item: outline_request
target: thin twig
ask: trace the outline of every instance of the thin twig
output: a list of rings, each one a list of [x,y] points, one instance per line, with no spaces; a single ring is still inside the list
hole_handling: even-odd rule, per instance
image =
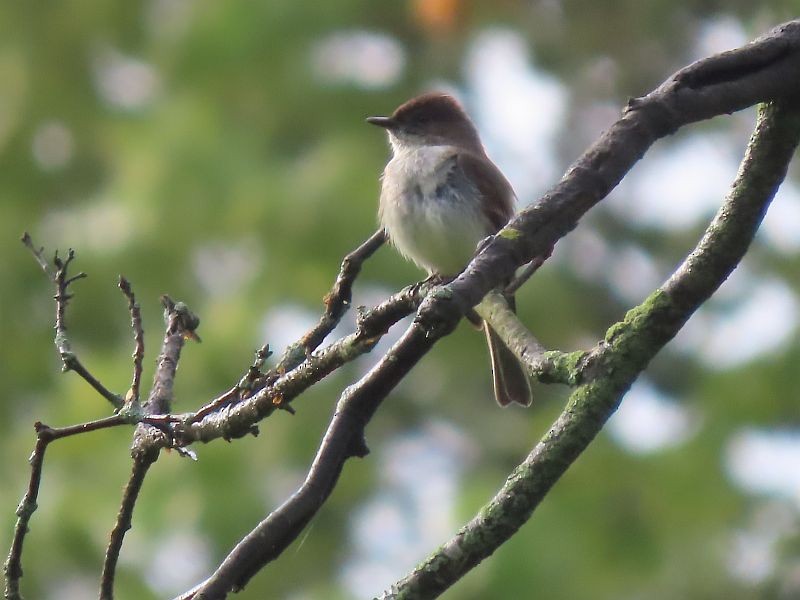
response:
[[[281,374],[294,368],[307,356],[317,348],[327,336],[338,324],[351,305],[353,284],[359,273],[362,265],[386,240],[386,234],[384,230],[380,229],[353,251],[346,255],[342,262],[338,276],[330,292],[324,298],[325,310],[318,323],[310,330],[295,344],[290,345],[280,360],[276,369]]]
[[[177,444],[187,444],[197,441],[208,442],[217,438],[231,439],[258,432],[255,425],[278,409],[289,410],[291,401],[313,385],[341,366],[370,351],[392,325],[413,312],[432,287],[415,284],[403,289],[372,309],[364,311],[360,314],[355,332],[315,352],[293,370],[275,378],[269,385],[253,395],[234,404],[225,396],[233,393],[233,389],[214,401],[218,406],[201,408],[202,418],[197,418],[197,413],[185,415],[181,423],[173,427]]]
[[[253,392],[257,383],[264,375],[262,370],[266,361],[273,353],[267,343],[256,352],[254,361],[246,373],[239,382],[236,387],[240,390],[245,397]]]
[[[61,259],[56,251],[53,261],[54,271],[43,256],[44,248],[36,248],[29,233],[25,233],[22,237],[21,241],[31,252],[36,260],[47,276],[56,286],[56,316],[55,327],[56,333],[54,342],[61,358],[64,372],[73,371],[83,378],[86,382],[118,410],[123,404],[123,400],[119,395],[112,392],[90,373],[72,350],[68,336],[65,316],[67,304],[72,297],[68,292],[68,288],[74,282],[87,276],[82,272],[68,278],[68,267],[75,257],[75,250],[69,249],[66,259]]]
[[[529,280],[531,276],[537,272],[538,270],[551,255],[551,253],[547,253],[546,255],[537,256],[522,268],[515,276],[508,286],[505,287],[504,293],[508,295],[512,295]]]
[[[261,370],[265,362],[272,354],[268,344],[261,347],[256,353],[254,361],[246,373],[240,380],[238,384],[212,400],[199,409],[192,415],[184,420],[184,424],[188,425],[201,420],[210,414],[220,410],[224,407],[235,403],[244,397],[250,396],[258,383],[261,390],[275,379],[265,382],[266,378]]]
[[[352,299],[352,287],[365,261],[385,242],[386,236],[384,230],[380,229],[343,259],[339,273],[330,292],[324,297],[325,311],[317,323],[296,342],[288,346],[275,367],[266,373],[261,373],[264,362],[271,354],[269,346],[265,346],[257,352],[255,362],[238,384],[211,401],[186,418],[184,422],[184,428],[190,426],[230,405],[249,398],[259,391],[272,386],[280,378],[303,364],[337,325],[350,306]],[[276,406],[293,414],[295,410],[280,395]],[[246,432],[254,433],[253,424],[246,426]]]
[[[20,241],[29,249],[44,272],[51,281],[55,281],[55,275],[50,266],[49,262],[44,257],[44,247],[36,248],[29,233],[25,231]]]
[[[128,300],[128,306],[131,318],[131,324],[134,335],[134,351],[132,355],[133,361],[133,375],[129,393],[130,401],[139,404],[140,402],[140,393],[141,377],[143,368],[144,348],[144,335],[140,305],[135,301],[135,296],[129,281],[125,277],[120,276],[118,286]]]
[[[113,415],[103,419],[61,428],[53,428],[40,422],[35,423],[34,427],[37,435],[37,439],[34,450],[29,460],[31,467],[31,474],[26,492],[16,511],[18,517],[10,550],[4,566],[6,580],[5,589],[5,598],[12,600],[21,600],[19,585],[23,572],[21,563],[24,539],[29,529],[30,519],[37,508],[38,496],[40,486],[45,453],[49,443],[58,439],[75,435],[125,424],[129,421],[119,415]]]

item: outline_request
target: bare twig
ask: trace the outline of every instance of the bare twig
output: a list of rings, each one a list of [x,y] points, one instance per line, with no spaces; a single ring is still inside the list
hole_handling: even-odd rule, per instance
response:
[[[265,345],[256,352],[255,360],[246,373],[240,380],[238,384],[206,404],[184,420],[184,425],[188,425],[199,421],[211,414],[252,395],[256,389],[262,389],[273,382],[278,376],[276,371],[266,375],[260,371],[271,354],[269,345]],[[294,411],[287,406],[287,410]]]
[[[365,311],[360,315],[355,332],[315,352],[294,369],[276,378],[267,386],[252,396],[232,404],[224,395],[215,400],[221,409],[201,408],[202,418],[197,418],[197,413],[185,415],[184,419],[173,428],[177,444],[187,444],[197,441],[208,442],[217,438],[232,439],[257,432],[256,423],[272,414],[277,409],[288,409],[291,401],[307,389],[341,366],[370,351],[391,326],[414,311],[431,287],[417,284],[405,288],[371,310]],[[225,393],[230,395],[234,390]]]
[[[36,422],[34,426],[37,436],[35,448],[29,460],[31,467],[31,474],[26,492],[16,511],[18,517],[10,550],[4,566],[6,580],[5,589],[5,597],[9,600],[21,600],[19,585],[23,572],[21,562],[24,539],[29,529],[30,519],[37,508],[37,504],[45,453],[49,443],[61,438],[125,424],[128,422],[122,415],[113,415],[102,419],[63,428],[52,428],[40,422]]]
[[[384,230],[380,229],[343,259],[338,276],[331,290],[324,298],[325,310],[318,322],[297,341],[286,348],[275,368],[266,373],[260,373],[264,363],[271,353],[267,345],[257,353],[255,363],[238,384],[199,409],[185,420],[184,425],[188,426],[201,420],[225,407],[250,397],[258,391],[272,386],[279,378],[297,367],[313,353],[327,336],[338,324],[351,305],[352,295],[352,287],[361,269],[362,264],[385,242],[386,236]],[[277,406],[293,414],[293,410],[288,403],[278,401]],[[245,429],[249,432],[254,432],[252,423]]]
[[[550,256],[552,252],[549,252],[545,255],[537,256],[527,264],[516,274],[514,278],[505,289],[504,293],[508,295],[512,295],[533,276]]]
[[[55,275],[50,266],[49,262],[44,257],[44,247],[36,248],[29,233],[24,231],[21,241],[31,252],[41,268],[51,281],[55,281]]]
[[[116,569],[125,534],[131,527],[133,511],[147,473],[150,467],[157,459],[161,449],[175,444],[169,425],[174,419],[162,416],[170,412],[173,395],[173,384],[182,348],[186,339],[199,339],[194,331],[199,325],[199,318],[191,312],[184,303],[174,301],[166,295],[162,297],[166,330],[151,390],[143,409],[144,415],[136,428],[131,451],[133,462],[132,471],[124,492],[120,507],[105,555],[100,586],[100,598],[107,600],[113,599],[113,587]],[[194,458],[192,453],[185,450],[180,454]]]
[[[281,374],[294,368],[307,356],[317,348],[327,336],[337,325],[350,306],[352,297],[352,286],[361,269],[362,264],[386,241],[385,231],[381,229],[376,232],[355,250],[351,252],[343,259],[339,273],[332,289],[324,298],[325,310],[318,323],[301,338],[297,343],[290,346],[279,361],[276,371]]]
[[[56,285],[56,293],[54,297],[56,301],[55,343],[63,364],[63,371],[74,371],[102,396],[108,400],[117,410],[123,405],[123,398],[109,390],[85,368],[72,350],[67,334],[65,315],[67,305],[72,296],[68,291],[68,287],[74,282],[87,276],[83,272],[71,277],[67,276],[69,264],[75,259],[75,250],[69,249],[66,259],[59,258],[57,251],[53,260],[55,271],[43,257],[44,249],[35,247],[30,235],[26,232],[22,237],[21,241],[29,249],[40,266],[48,277]]]
[[[133,370],[132,382],[130,387],[129,394],[130,401],[139,404],[140,402],[140,388],[144,354],[144,336],[140,306],[136,301],[134,293],[128,280],[124,277],[120,276],[118,286],[128,300],[128,306],[131,318],[131,324],[134,335]]]
[[[246,396],[251,394],[254,390],[257,383],[263,375],[262,370],[266,361],[272,354],[268,344],[261,347],[256,353],[254,361],[245,375],[239,382],[236,387]]]

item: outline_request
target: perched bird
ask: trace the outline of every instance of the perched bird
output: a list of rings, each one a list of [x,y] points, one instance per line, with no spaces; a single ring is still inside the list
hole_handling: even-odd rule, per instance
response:
[[[503,227],[514,214],[515,195],[511,186],[500,171],[487,156],[474,125],[458,102],[451,96],[440,93],[428,93],[409,100],[396,109],[391,116],[367,117],[367,122],[386,129],[393,153],[383,172],[379,211],[379,218],[392,243],[400,253],[433,275],[453,278],[465,268],[480,242]],[[527,407],[532,401],[530,385],[526,372],[518,360],[488,325],[484,323],[491,359],[495,398],[502,407],[513,402]]]

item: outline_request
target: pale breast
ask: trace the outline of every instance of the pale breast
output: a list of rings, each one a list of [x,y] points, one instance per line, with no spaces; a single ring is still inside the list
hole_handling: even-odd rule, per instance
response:
[[[464,268],[481,240],[490,233],[490,226],[480,207],[480,199],[476,187],[462,182],[455,182],[448,176],[456,150],[447,146],[424,147],[398,152],[387,165],[383,176],[380,206],[380,220],[399,252],[429,272],[445,275],[456,275]]]

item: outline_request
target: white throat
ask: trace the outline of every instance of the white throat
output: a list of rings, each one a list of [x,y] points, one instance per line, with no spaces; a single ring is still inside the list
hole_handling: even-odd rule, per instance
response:
[[[457,275],[466,265],[481,240],[490,233],[490,225],[481,208],[481,199],[477,190],[464,181],[452,178],[457,166],[455,160],[459,151],[457,147],[445,145],[439,146],[408,143],[391,137],[394,154],[383,174],[379,214],[381,223],[399,252],[429,272],[445,275]]]

